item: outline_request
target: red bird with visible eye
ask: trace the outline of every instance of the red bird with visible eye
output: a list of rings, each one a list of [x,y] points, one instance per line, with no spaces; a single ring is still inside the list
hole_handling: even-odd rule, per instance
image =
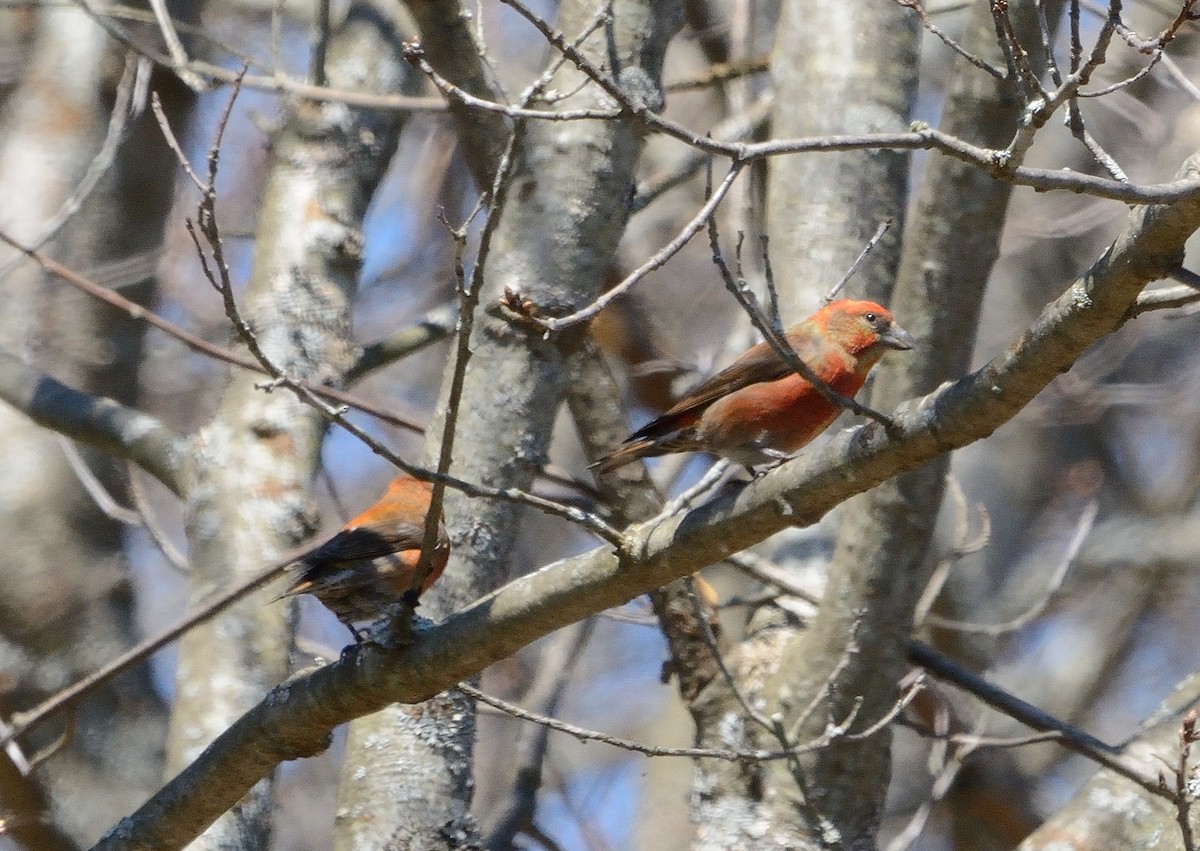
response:
[[[724,457],[748,467],[776,462],[803,447],[832,424],[842,409],[824,398],[812,384],[798,374],[764,341],[752,347],[726,368],[689,390],[673,407],[632,434],[620,447],[591,466],[600,474],[640,459],[678,452],[705,451]],[[909,350],[916,344],[911,335],[897,324],[887,309],[871,301],[841,300],[831,302],[804,321],[784,332],[787,342],[814,374],[840,395],[851,398],[861,389],[871,369],[888,350]]]
[[[383,496],[373,505],[351,520],[335,535],[296,560],[288,569],[295,574],[295,581],[283,596],[311,594],[328,608],[360,639],[354,624],[379,619],[390,605],[399,602],[411,594],[423,542],[425,520],[430,508],[432,489],[431,484],[403,475],[392,480]],[[418,594],[427,590],[441,574],[448,561],[450,548],[447,534],[439,519],[437,538],[429,562],[429,572],[422,581]]]

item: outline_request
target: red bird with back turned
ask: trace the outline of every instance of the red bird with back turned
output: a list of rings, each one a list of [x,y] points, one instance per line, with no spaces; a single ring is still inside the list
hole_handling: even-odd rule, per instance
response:
[[[748,468],[778,461],[804,446],[832,424],[842,409],[824,398],[812,384],[799,375],[764,341],[751,348],[725,369],[689,390],[673,407],[632,434],[619,448],[591,465],[600,474],[642,458],[680,452],[703,451],[726,457]],[[784,336],[797,355],[825,384],[842,396],[853,397],[861,388],[872,368],[887,350],[909,350],[916,344],[911,335],[895,323],[888,309],[870,301],[840,300],[827,304],[803,322],[788,329]]]
[[[335,535],[296,560],[288,569],[295,574],[295,581],[283,596],[312,594],[329,609],[360,639],[354,624],[379,619],[388,606],[401,601],[411,592],[423,542],[425,520],[430,508],[432,488],[430,484],[402,475],[392,480],[383,496],[373,505],[351,520]],[[427,590],[440,575],[447,564],[450,550],[447,534],[439,519],[437,539],[429,562],[429,572],[422,582],[419,592]]]

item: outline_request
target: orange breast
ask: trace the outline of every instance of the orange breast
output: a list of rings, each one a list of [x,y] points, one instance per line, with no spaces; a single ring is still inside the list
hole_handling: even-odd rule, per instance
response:
[[[732,448],[756,442],[763,446],[791,453],[802,447],[827,428],[841,414],[841,409],[825,400],[807,381],[794,374],[776,381],[751,385],[716,402],[705,411],[699,426],[700,437],[715,448]],[[860,390],[865,378],[848,370],[833,377],[829,385],[841,395],[852,397]]]

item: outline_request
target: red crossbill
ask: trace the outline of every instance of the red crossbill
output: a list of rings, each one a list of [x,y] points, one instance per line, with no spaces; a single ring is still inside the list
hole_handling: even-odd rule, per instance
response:
[[[748,467],[774,462],[800,449],[832,424],[842,409],[825,398],[812,384],[798,374],[764,341],[752,347],[726,368],[689,390],[674,406],[629,436],[619,448],[591,465],[600,474],[638,459],[679,452],[704,451],[725,457]],[[884,307],[869,301],[840,300],[831,302],[804,321],[785,331],[786,339],[799,357],[827,386],[842,396],[853,397],[861,388],[872,368],[887,350],[910,350],[916,343]]]
[[[373,505],[352,519],[336,534],[296,560],[289,569],[295,576],[295,581],[283,596],[311,594],[328,608],[359,637],[353,623],[379,619],[389,605],[401,601],[412,591],[424,536],[425,519],[430,509],[432,485],[406,476],[399,476],[391,481],[384,495]],[[443,571],[449,558],[450,547],[446,532],[439,520],[437,540],[429,562],[429,572],[421,583],[420,592],[427,590]]]

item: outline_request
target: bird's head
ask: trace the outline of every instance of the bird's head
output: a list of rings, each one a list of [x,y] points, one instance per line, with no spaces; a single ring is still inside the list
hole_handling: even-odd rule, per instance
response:
[[[916,342],[912,335],[897,324],[888,310],[875,302],[843,299],[831,302],[816,313],[812,318],[826,339],[839,345],[851,354],[861,357],[865,356],[874,362],[886,349],[905,350],[913,349]]]

